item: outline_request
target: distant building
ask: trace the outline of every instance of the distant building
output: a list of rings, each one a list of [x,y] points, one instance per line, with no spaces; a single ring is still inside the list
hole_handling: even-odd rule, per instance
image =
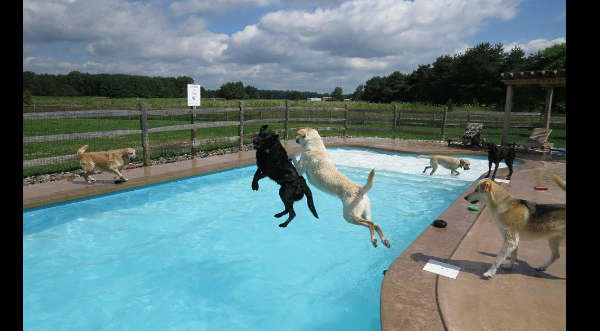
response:
[[[321,98],[313,97],[311,98],[307,98],[307,101],[312,102],[319,102],[323,100]]]
[[[332,99],[332,97],[323,97],[322,99],[323,101],[327,101]]]

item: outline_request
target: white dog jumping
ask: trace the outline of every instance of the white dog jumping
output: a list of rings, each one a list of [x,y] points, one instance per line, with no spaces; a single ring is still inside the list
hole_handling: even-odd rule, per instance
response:
[[[364,186],[360,186],[352,181],[342,173],[337,170],[328,153],[317,130],[308,128],[298,130],[297,134],[296,142],[302,146],[301,158],[298,162],[292,157],[292,161],[296,167],[300,176],[306,172],[309,182],[322,191],[337,196],[343,202],[343,216],[346,221],[352,224],[368,227],[370,231],[373,246],[377,248],[377,240],[374,233],[377,232],[384,245],[389,248],[390,244],[383,234],[381,228],[371,221],[370,201],[366,193],[372,188],[375,173],[374,169],[370,172],[367,182]]]

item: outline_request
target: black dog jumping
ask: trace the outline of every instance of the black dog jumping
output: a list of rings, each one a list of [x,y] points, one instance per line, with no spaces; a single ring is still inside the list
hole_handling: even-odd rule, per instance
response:
[[[264,125],[260,128],[259,135],[253,141],[253,145],[256,150],[257,169],[254,175],[252,183],[252,190],[258,190],[259,186],[258,181],[265,177],[269,177],[281,186],[279,192],[280,197],[285,206],[285,210],[273,216],[278,218],[289,213],[287,220],[279,225],[279,227],[286,227],[296,215],[293,208],[293,202],[301,200],[306,194],[308,207],[316,218],[318,217],[313,201],[312,193],[304,178],[298,175],[297,171],[289,159],[286,151],[279,141],[279,136],[270,130],[267,129],[269,125]]]
[[[506,179],[510,181],[513,171],[513,162],[516,154],[515,149],[515,143],[504,146],[505,145],[499,146],[491,142],[483,143],[483,147],[487,148],[488,152],[489,169],[487,174],[484,178],[488,178],[490,175],[492,163],[496,165],[492,176],[492,180],[494,180],[500,161],[504,160],[509,169],[509,173]]]

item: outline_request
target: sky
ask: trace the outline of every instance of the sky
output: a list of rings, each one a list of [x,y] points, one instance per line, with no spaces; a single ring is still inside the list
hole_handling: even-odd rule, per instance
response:
[[[152,0],[144,1],[110,0],[23,0],[23,70],[37,73],[64,74],[74,71],[89,73],[119,73],[136,75],[169,77],[188,76],[207,89],[215,90],[225,83],[241,81],[260,89],[292,90],[330,93],[339,85],[347,95],[374,76],[386,76],[397,70],[408,75],[420,65],[433,63],[440,55],[454,55],[483,42],[502,43],[507,51],[517,46],[529,54],[558,43],[566,43],[566,0],[311,0]]]

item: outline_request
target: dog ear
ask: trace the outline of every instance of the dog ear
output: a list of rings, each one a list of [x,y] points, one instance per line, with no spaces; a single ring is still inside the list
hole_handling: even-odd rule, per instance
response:
[[[268,125],[263,125],[262,127],[261,125],[260,132],[265,131],[268,127]]]
[[[491,187],[492,185],[489,180],[483,180],[479,185],[479,191],[483,193],[487,193],[491,191]]]

